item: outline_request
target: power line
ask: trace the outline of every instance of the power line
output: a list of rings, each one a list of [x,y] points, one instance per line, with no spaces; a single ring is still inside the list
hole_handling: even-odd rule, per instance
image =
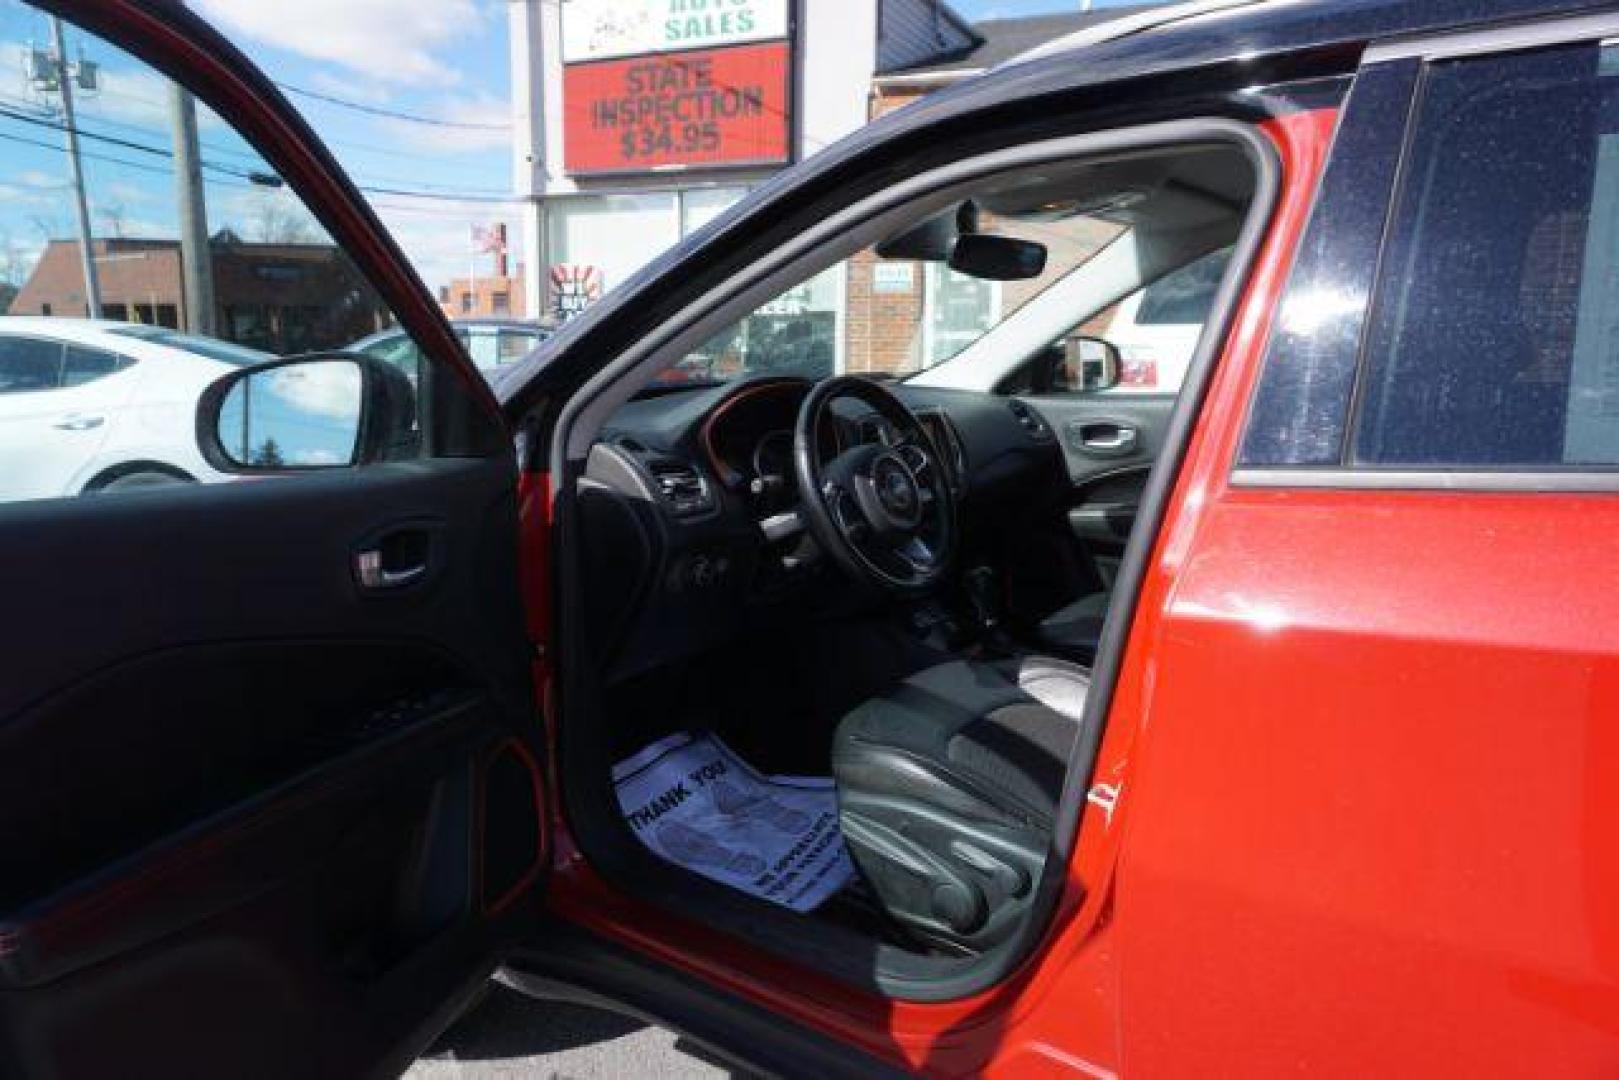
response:
[[[346,148],[403,159],[443,162],[443,155],[417,151],[409,151],[394,147],[384,147],[343,137],[323,136],[323,141],[331,146]],[[157,108],[165,106],[144,96],[104,87],[102,92]],[[262,160],[257,154],[250,151],[223,148],[204,140],[203,145],[218,152],[247,156]],[[116,124],[123,127],[138,128],[138,125],[98,118],[98,122]]]
[[[172,158],[173,153],[171,149],[152,146],[129,139],[88,131],[76,124],[72,125],[50,118],[26,114],[13,108],[0,105],[0,118],[63,132],[70,132],[82,138],[166,159]],[[239,167],[204,161],[203,166],[236,178],[252,181],[257,177],[268,175]]]
[[[436,200],[457,202],[520,205],[527,201],[515,196],[500,196],[487,194],[469,193],[459,194],[448,192],[402,189],[383,186],[356,184],[359,190],[366,193],[429,200]]]
[[[124,159],[88,151],[80,151],[83,158],[161,175],[172,176],[173,168]],[[62,153],[62,146],[43,140],[38,140],[10,133],[0,132],[0,140],[47,149],[57,153]],[[234,182],[210,177],[206,182],[213,185],[252,190],[257,190],[259,186],[246,182]],[[65,189],[71,184],[52,185]]]
[[[0,116],[48,126],[61,124],[49,110],[42,110],[32,103],[0,92]],[[441,192],[447,194],[457,194],[499,196],[507,194],[503,189],[480,187],[458,187],[453,185],[418,182],[415,186],[425,192]],[[221,147],[205,141],[200,145],[216,153],[232,154],[269,168],[260,155],[244,150]],[[110,125],[145,134],[156,134],[152,127],[91,116],[90,121],[98,125]],[[80,117],[76,126],[83,138],[123,142],[110,135],[103,135],[84,126],[87,119]],[[388,185],[410,185],[412,181],[384,175],[372,175],[366,182]],[[144,152],[169,154],[169,150],[152,147],[140,146]],[[205,162],[209,168],[226,168],[216,162]],[[25,108],[33,111],[22,114],[17,111]],[[229,163],[229,168],[238,168],[234,163]],[[12,110],[8,112],[7,103],[12,104]]]
[[[484,123],[450,120],[393,110],[345,99],[281,82],[274,84],[288,92],[336,106],[371,115],[434,126],[474,130],[509,131],[511,126],[509,122],[495,123]]]
[[[428,200],[516,204],[522,201],[513,197],[499,195],[490,190],[479,191],[448,189],[442,190],[416,189],[374,184],[356,184],[362,192]],[[148,145],[123,138],[86,131],[76,125],[71,129],[84,138],[167,159],[173,158],[172,150]],[[0,104],[0,118],[60,131],[68,131],[70,127],[61,121],[30,115]],[[270,186],[256,179],[270,174],[205,160],[202,167],[263,187]],[[99,155],[96,160],[110,160]]]

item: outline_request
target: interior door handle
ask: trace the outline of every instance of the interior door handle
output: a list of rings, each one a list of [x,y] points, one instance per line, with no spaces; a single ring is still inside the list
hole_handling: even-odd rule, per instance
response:
[[[1123,456],[1136,452],[1140,441],[1140,430],[1132,425],[1111,421],[1074,422],[1069,429],[1071,443],[1077,441],[1077,450],[1104,456]]]
[[[379,550],[368,550],[357,554],[355,560],[356,577],[362,587],[371,590],[384,590],[402,587],[413,583],[425,577],[428,567],[423,563],[396,569],[388,569],[383,562],[383,553]]]
[[[396,590],[422,582],[428,575],[432,564],[431,553],[433,545],[430,530],[423,528],[406,527],[392,530],[360,547],[353,556],[353,568],[356,581],[363,590],[372,591]]]

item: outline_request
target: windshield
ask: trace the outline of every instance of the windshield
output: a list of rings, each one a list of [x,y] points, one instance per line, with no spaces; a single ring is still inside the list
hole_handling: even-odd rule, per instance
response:
[[[1044,268],[1022,280],[993,280],[953,269],[942,260],[894,257],[912,248],[886,243],[864,250],[777,296],[691,352],[666,375],[666,381],[719,382],[757,374],[795,375],[815,379],[846,371],[907,377],[953,358],[1078,270],[1125,231],[1123,226],[1081,213],[1054,220],[1004,220],[978,210],[976,229],[1001,237],[1027,241],[1044,248]]]
[[[216,339],[187,334],[154,326],[130,326],[114,328],[109,333],[178,349],[209,359],[237,366],[247,366],[274,359],[273,354],[233,344]]]

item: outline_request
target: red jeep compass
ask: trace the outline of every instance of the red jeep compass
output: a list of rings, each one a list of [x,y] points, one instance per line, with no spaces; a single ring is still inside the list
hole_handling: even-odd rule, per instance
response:
[[[1619,5],[1557,0],[1257,0],[1138,12],[904,108],[780,175],[568,324],[542,351],[484,382],[388,233],[296,112],[240,54],[176,1],[38,0],[105,61],[107,87],[138,65],[181,83],[237,140],[244,200],[276,173],[346,261],[275,319],[305,318],[297,354],[229,372],[202,396],[191,437],[216,471],[275,478],[0,506],[6,673],[0,689],[0,1065],[5,1076],[351,1076],[397,1073],[497,974],[538,997],[587,1001],[665,1023],[747,1069],[790,1075],[1592,1075],[1619,1074]],[[1202,330],[1195,351],[1138,380],[1107,327],[1119,311]],[[356,314],[409,332],[423,359],[410,373],[325,343],[324,328]],[[0,352],[0,395],[24,362],[66,386],[73,358],[47,342]],[[8,471],[47,448],[2,442]],[[260,325],[232,308],[237,340]]]

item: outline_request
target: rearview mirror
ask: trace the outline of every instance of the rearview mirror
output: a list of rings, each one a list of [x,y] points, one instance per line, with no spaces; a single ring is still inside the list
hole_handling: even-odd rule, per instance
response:
[[[947,263],[951,269],[971,277],[999,281],[1027,280],[1039,276],[1046,269],[1047,249],[1044,244],[1012,237],[990,234],[967,234],[956,237]]]
[[[390,364],[357,354],[301,357],[273,361],[237,370],[211,384],[198,401],[197,433],[200,452],[212,467],[226,473],[277,473],[337,468],[407,456],[416,442],[415,397],[410,379]]]
[[[931,262],[947,262],[954,243],[960,235],[975,233],[978,226],[978,214],[976,206],[970,199],[878,243],[875,250],[879,258],[893,260],[917,260]]]
[[[1095,392],[1114,388],[1120,384],[1122,377],[1122,357],[1115,345],[1101,339],[1076,335],[1062,340],[1060,356],[1056,358],[1051,383],[1053,389],[1071,392]]]

